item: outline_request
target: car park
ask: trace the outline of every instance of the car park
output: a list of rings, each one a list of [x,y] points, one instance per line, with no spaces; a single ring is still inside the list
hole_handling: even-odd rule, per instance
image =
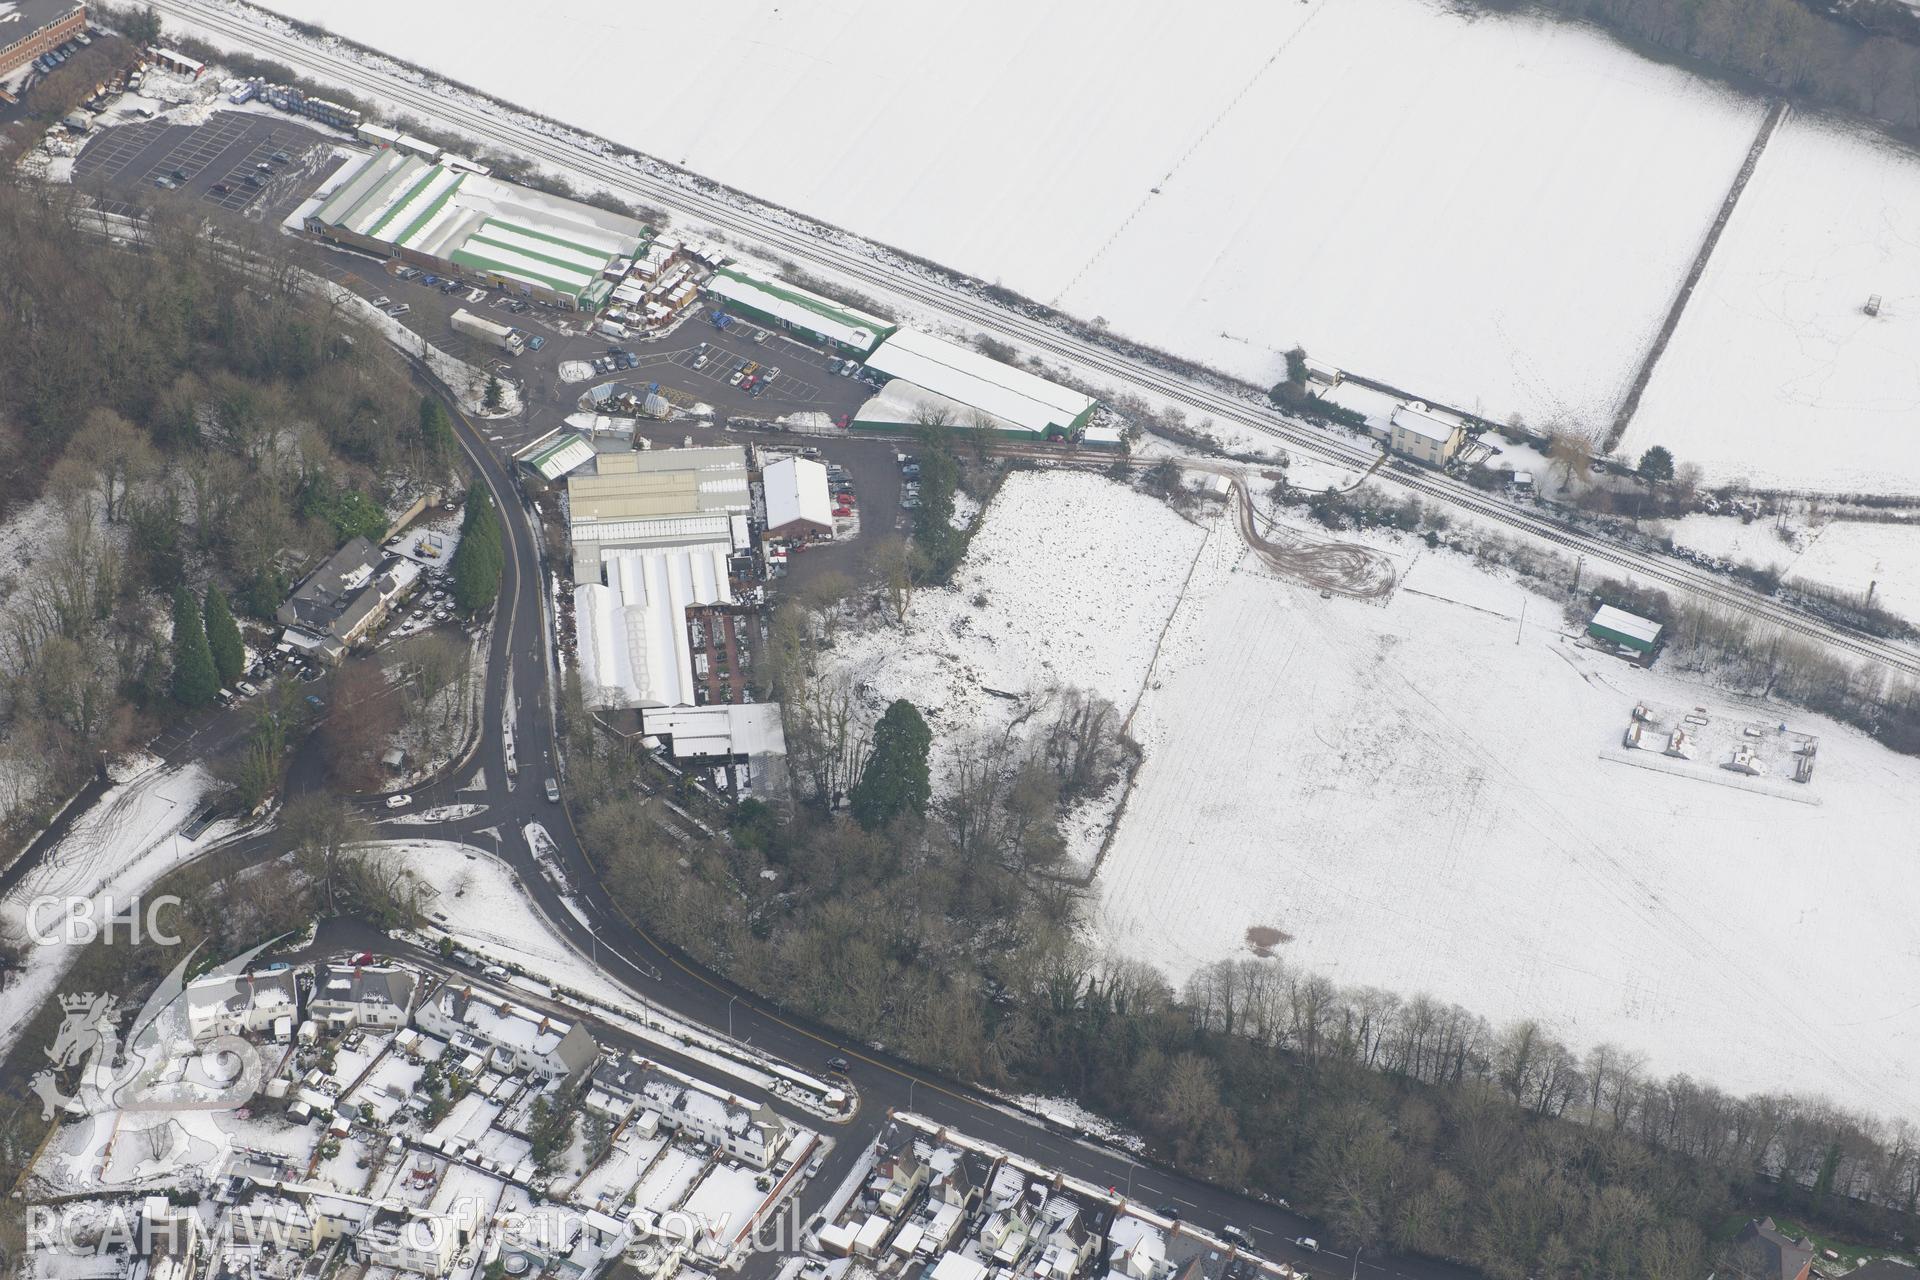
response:
[[[404,808],[412,803],[412,797],[408,794],[401,793],[388,797],[385,803],[388,809],[393,810]]]

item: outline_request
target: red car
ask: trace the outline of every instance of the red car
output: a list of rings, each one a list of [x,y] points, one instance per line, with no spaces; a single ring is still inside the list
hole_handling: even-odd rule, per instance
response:
[[[750,375],[743,379],[738,388],[744,392],[752,389],[758,380],[757,376]]]
[[[833,513],[835,517],[840,518],[850,517],[852,513],[852,508],[844,505],[836,508]]]
[[[843,506],[852,507],[855,503],[855,495],[850,492],[841,492],[836,495],[836,501]]]

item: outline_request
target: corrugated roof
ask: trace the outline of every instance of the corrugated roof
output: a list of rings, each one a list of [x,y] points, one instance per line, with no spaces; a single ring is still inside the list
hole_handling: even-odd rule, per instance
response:
[[[902,378],[922,388],[1038,435],[1052,428],[1066,430],[1095,403],[1092,397],[959,346],[911,329],[903,329],[887,339],[866,361],[867,367],[890,377]]]
[[[578,662],[588,704],[600,706],[694,705],[695,689],[686,611],[689,605],[727,603],[733,600],[727,574],[728,545],[723,542],[670,550],[624,551],[604,556],[607,583],[586,583],[575,589]]]
[[[1593,625],[1639,640],[1649,646],[1655,642],[1662,629],[1661,625],[1652,621],[1610,606],[1603,605],[1597,611],[1592,621]]]
[[[719,268],[706,286],[716,295],[770,314],[788,324],[798,326],[848,346],[865,349],[896,328],[891,322],[840,304],[796,286],[755,277],[733,266]]]

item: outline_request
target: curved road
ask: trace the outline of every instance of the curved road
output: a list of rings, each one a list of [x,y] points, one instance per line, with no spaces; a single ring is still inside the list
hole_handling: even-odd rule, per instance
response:
[[[1249,1230],[1266,1257],[1347,1273],[1352,1260],[1331,1250],[1314,1256],[1293,1246],[1295,1237],[1319,1234],[1318,1226],[1285,1209],[1130,1159],[1119,1151],[1057,1132],[983,1094],[782,1010],[662,945],[612,901],[574,831],[565,806],[547,802],[542,788],[558,750],[550,676],[553,652],[543,597],[547,578],[533,524],[505,461],[443,391],[422,374],[421,381],[442,399],[457,423],[462,445],[493,494],[503,516],[507,554],[486,679],[481,741],[469,760],[414,796],[415,807],[460,802],[484,804],[484,811],[465,820],[404,827],[404,836],[456,840],[487,850],[498,830],[498,851],[547,918],[585,959],[647,999],[801,1067],[817,1069],[828,1055],[846,1056],[863,1109],[849,1126],[825,1126],[840,1144],[832,1164],[815,1185],[830,1186],[891,1109],[911,1110],[1094,1183],[1114,1187],[1150,1209],[1171,1204],[1189,1222],[1216,1233],[1229,1223]],[[520,832],[528,822],[541,822],[553,837],[589,925],[580,921],[541,874]],[[1403,1280],[1463,1280],[1474,1273],[1434,1260],[1383,1256],[1359,1261],[1360,1272]],[[518,775],[507,773],[505,724],[511,710]]]

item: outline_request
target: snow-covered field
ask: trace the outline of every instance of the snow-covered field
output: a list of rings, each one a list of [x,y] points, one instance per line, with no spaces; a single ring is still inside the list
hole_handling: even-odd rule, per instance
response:
[[[1920,766],[1839,725],[1775,708],[1742,711],[1696,684],[1632,668],[1570,642],[1553,605],[1448,554],[1420,550],[1400,589],[1385,608],[1328,600],[1265,576],[1248,558],[1203,558],[1134,724],[1148,757],[1100,879],[1096,926],[1106,943],[1156,963],[1176,982],[1212,959],[1249,955],[1249,928],[1281,930],[1281,959],[1341,982],[1457,1001],[1494,1021],[1538,1017],[1578,1049],[1609,1040],[1646,1053],[1656,1072],[1686,1071],[1732,1090],[1798,1089],[1891,1116],[1920,1119],[1920,961],[1909,920],[1912,800]],[[1819,769],[1803,804],[1718,784],[1711,766],[1684,778],[1605,761],[1637,700],[1710,708],[1718,717],[1785,719],[1820,736]]]
[[[1920,332],[1920,157],[1891,143],[1807,116],[1789,119],[1769,145],[1730,222],[1621,444],[1632,457],[1652,444],[1665,444],[1681,462],[1699,462],[1710,480],[1744,480],[1758,486],[1824,491],[1920,493]],[[1870,318],[1862,308],[1874,293],[1882,296],[1881,315]]]
[[[1870,589],[1873,603],[1920,625],[1920,524],[1834,521],[1810,529],[1795,528],[1792,542],[1781,539],[1768,519],[1746,524],[1736,517],[1696,514],[1673,523],[1667,530],[1675,543],[1731,560],[1779,569],[1788,581],[1820,585],[1847,593],[1855,601],[1865,600]]]
[[[1147,677],[1156,645],[1180,595],[1191,562],[1208,535],[1159,502],[1102,477],[1083,473],[1022,472],[1006,479],[949,587],[915,593],[903,629],[876,626],[840,635],[830,665],[858,686],[870,719],[898,697],[910,697],[935,730],[937,779],[963,733],[998,731],[1052,686],[1087,688],[1128,712]]]
[[[25,938],[35,928],[51,938],[27,948],[24,971],[0,993],[0,1054],[10,1050],[14,1038],[63,977],[85,937],[69,938],[61,926],[61,903],[93,898],[101,921],[112,911],[125,911],[133,899],[171,869],[217,841],[232,825],[216,823],[192,842],[177,835],[194,815],[212,780],[197,763],[168,769],[149,757],[144,768],[104,794],[31,872],[27,873],[0,903],[0,925],[11,935]],[[163,913],[155,917],[156,926],[167,929],[175,923]]]
[[[269,8],[422,62],[475,86],[797,210],[983,277],[1262,382],[1271,380],[1290,344],[1492,416],[1606,418],[1743,157],[1759,108],[1565,23],[1456,15],[1432,0],[1169,7],[1155,0],[1118,0],[1091,22],[1074,7],[1041,8],[1000,0],[954,7],[929,0],[735,0],[678,9],[591,0],[530,28],[512,0],[265,0]],[[607,86],[630,77],[640,48],[673,48],[674,57],[648,60],[649,110],[638,113]],[[1153,67],[1154,93],[1113,93],[1114,67]],[[983,205],[956,192],[1009,192]]]

